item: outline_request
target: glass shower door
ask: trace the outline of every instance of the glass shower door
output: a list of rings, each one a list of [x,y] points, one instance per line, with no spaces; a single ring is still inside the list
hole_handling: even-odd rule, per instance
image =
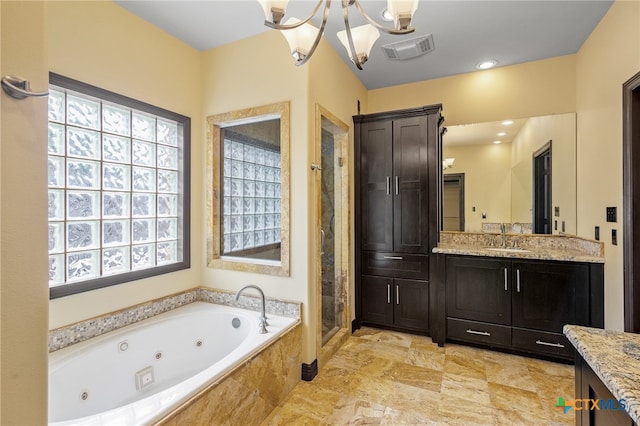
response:
[[[322,312],[322,342],[323,346],[342,326],[342,312],[344,308],[342,269],[342,228],[340,220],[342,216],[342,192],[340,148],[331,130],[331,123],[323,117],[322,122],[321,165],[321,274],[322,296],[321,300]]]

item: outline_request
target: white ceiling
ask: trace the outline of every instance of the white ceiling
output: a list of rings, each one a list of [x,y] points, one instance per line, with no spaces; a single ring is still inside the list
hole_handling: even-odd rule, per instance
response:
[[[559,0],[445,1],[421,0],[411,25],[417,29],[413,34],[397,36],[382,33],[361,72],[349,61],[345,50],[334,34],[344,27],[340,0],[332,1],[325,33],[326,39],[349,65],[367,88],[373,89],[475,71],[476,64],[485,59],[494,59],[502,66],[576,53],[614,1],[590,0]],[[263,26],[264,18],[261,6],[256,0],[179,1],[173,0],[113,0],[118,4],[199,50],[206,50],[267,31],[275,31]],[[381,45],[432,33],[435,50],[418,58],[405,61],[392,61],[387,59],[381,49]],[[285,18],[295,16],[301,19],[310,13],[316,2],[311,0],[291,0]],[[366,11],[380,22],[379,13],[386,6],[386,1],[374,0],[360,0]],[[349,8],[351,27],[366,23],[353,5]],[[284,40],[281,50],[273,51],[274,55],[290,56]]]

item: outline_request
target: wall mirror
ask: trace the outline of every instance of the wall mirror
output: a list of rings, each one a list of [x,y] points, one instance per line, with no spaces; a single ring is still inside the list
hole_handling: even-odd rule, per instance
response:
[[[512,223],[511,233],[576,233],[576,113],[566,113],[546,116],[507,120],[494,122],[449,126],[443,138],[443,215],[442,228],[446,231],[487,232],[500,232],[498,223]],[[536,218],[540,223],[536,227]]]
[[[209,130],[208,139],[208,217],[209,221],[208,250],[208,267],[238,270],[276,275],[289,275],[289,103],[279,103],[211,116],[207,118]]]

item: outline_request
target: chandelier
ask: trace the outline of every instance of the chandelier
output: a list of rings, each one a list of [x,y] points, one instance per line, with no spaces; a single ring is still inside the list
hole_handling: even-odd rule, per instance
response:
[[[366,13],[359,0],[341,0],[345,29],[338,32],[337,36],[346,49],[351,60],[361,71],[363,65],[367,60],[372,47],[380,35],[379,30],[387,33],[396,35],[407,34],[416,30],[409,26],[418,5],[418,0],[387,0],[387,12],[393,20],[395,26],[391,28],[379,24]],[[332,0],[319,0],[309,16],[302,20],[292,17],[282,23],[289,0],[258,0],[265,13],[265,25],[274,29],[281,30],[289,45],[297,66],[302,65],[308,61],[317,47],[323,34]],[[349,22],[349,7],[354,5],[369,23],[361,26],[351,28]],[[324,8],[321,25],[319,29],[308,23],[316,14],[324,2]]]

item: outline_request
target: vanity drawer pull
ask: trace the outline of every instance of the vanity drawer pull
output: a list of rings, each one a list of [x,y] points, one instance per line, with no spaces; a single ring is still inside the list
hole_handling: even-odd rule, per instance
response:
[[[504,268],[504,290],[507,291],[508,291],[508,273],[507,268]]]
[[[467,328],[466,333],[477,335],[487,336],[491,336],[491,333],[484,331],[477,331],[470,329],[468,329]]]
[[[535,343],[539,345],[555,347],[559,348],[563,348],[566,346],[560,343],[551,343],[539,340],[535,340],[537,341]]]
[[[403,260],[403,257],[401,256],[383,256],[384,259],[391,260]]]
[[[386,178],[386,194],[389,195],[391,194],[391,178],[392,177],[388,176]]]

